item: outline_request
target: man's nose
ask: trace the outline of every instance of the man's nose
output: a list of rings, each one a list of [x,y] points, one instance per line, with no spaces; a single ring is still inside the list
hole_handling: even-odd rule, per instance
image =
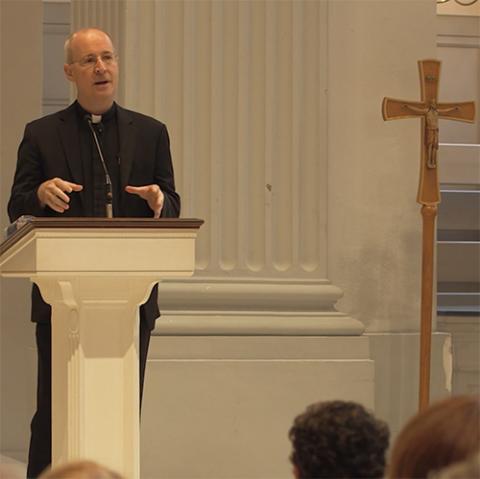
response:
[[[95,64],[94,71],[97,73],[101,73],[105,71],[106,70],[106,66],[104,62],[100,56],[97,56],[96,62]]]

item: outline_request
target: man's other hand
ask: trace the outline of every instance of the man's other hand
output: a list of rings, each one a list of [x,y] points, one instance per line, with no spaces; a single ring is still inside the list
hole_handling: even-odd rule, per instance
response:
[[[154,214],[154,218],[159,218],[163,207],[164,201],[164,195],[160,188],[157,184],[147,185],[138,187],[127,185],[124,190],[129,193],[139,195],[142,199],[146,200],[150,208]]]
[[[59,213],[62,213],[69,209],[69,205],[70,199],[67,193],[71,193],[73,191],[78,192],[82,190],[83,186],[63,180],[60,178],[53,178],[42,183],[37,190],[37,195],[42,207],[48,206],[53,210]]]

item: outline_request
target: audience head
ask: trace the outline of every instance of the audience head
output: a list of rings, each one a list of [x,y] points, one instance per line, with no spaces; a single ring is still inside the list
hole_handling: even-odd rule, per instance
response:
[[[442,469],[436,473],[429,474],[429,479],[467,479],[480,478],[480,452],[476,454],[463,461],[455,463]]]
[[[425,478],[435,472],[451,464],[461,461],[478,452],[480,443],[480,401],[478,396],[456,396],[434,403],[428,408],[414,416],[406,425],[400,433],[392,449],[390,464],[388,468],[388,477],[392,479],[399,478]]]
[[[297,479],[330,478],[382,478],[385,466],[385,455],[389,442],[389,433],[388,426],[382,421],[377,419],[361,405],[353,402],[337,401],[328,401],[310,405],[305,412],[296,417],[289,433],[293,448],[291,456],[291,460],[294,467],[294,473]]]
[[[81,460],[60,465],[44,472],[39,477],[39,479],[123,479],[123,476],[104,466],[92,461],[85,460]]]

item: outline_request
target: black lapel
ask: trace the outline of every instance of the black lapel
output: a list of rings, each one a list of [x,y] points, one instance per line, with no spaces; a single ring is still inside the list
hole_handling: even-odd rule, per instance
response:
[[[119,152],[120,170],[121,193],[123,198],[125,194],[124,189],[129,181],[131,170],[135,155],[135,150],[137,129],[134,123],[132,114],[126,110],[117,105],[117,116],[119,136],[120,148]]]
[[[59,113],[59,133],[64,153],[71,175],[72,182],[82,185],[84,184],[84,177],[80,149],[80,143],[78,121],[75,102],[66,109]],[[83,205],[83,195],[81,194],[82,203]]]

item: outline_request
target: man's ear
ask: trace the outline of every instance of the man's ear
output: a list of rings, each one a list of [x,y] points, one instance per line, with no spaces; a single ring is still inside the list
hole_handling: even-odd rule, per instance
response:
[[[293,463],[293,467],[292,469],[293,475],[295,479],[300,479],[300,473],[296,465],[294,464]]]
[[[63,69],[64,67],[64,72],[66,79],[72,82],[74,81],[74,79],[72,71],[72,66],[69,64],[65,63]]]

